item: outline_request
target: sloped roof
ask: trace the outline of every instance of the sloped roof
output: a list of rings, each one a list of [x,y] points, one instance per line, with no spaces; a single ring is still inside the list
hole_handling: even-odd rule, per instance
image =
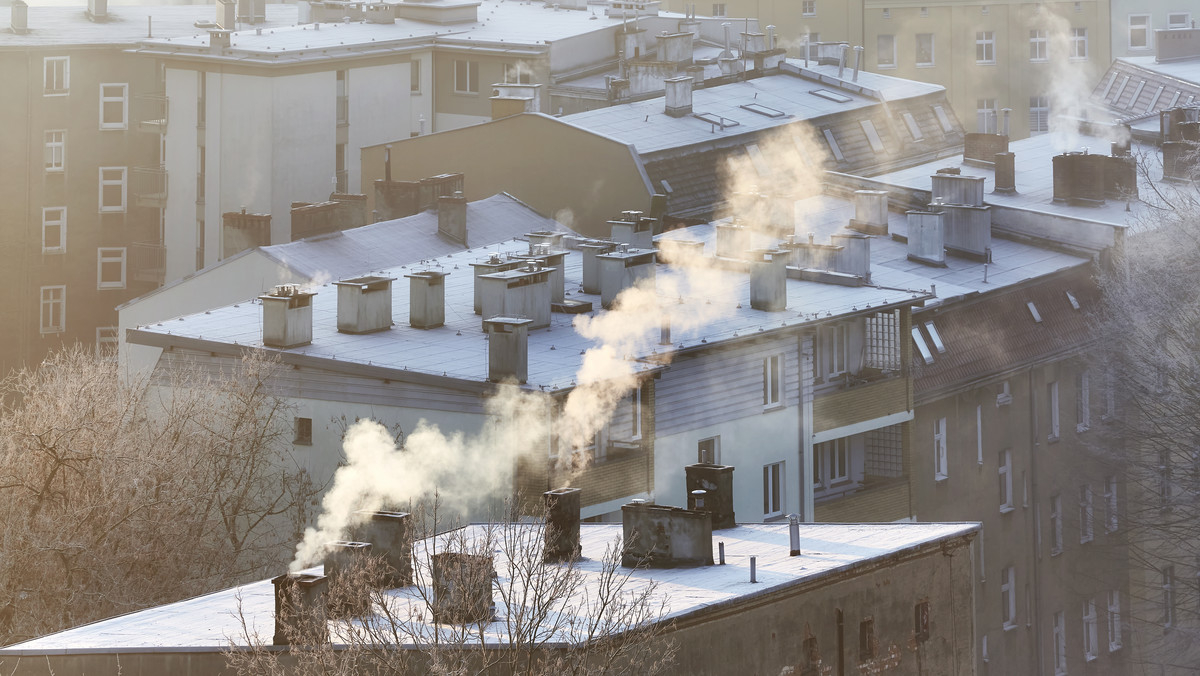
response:
[[[1093,102],[1104,107],[1122,119],[1137,118],[1176,106],[1190,104],[1200,98],[1200,59],[1190,59],[1185,61],[1168,63],[1156,63],[1153,56],[1115,59],[1107,72],[1098,82],[1092,94]]]

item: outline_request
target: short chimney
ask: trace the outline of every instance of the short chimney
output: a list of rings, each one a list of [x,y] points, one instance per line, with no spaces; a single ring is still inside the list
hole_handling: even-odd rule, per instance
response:
[[[563,241],[566,233],[551,231],[536,231],[525,234],[532,248],[540,245],[544,245],[548,246],[550,251],[559,251],[563,250]]]
[[[445,321],[445,276],[449,273],[433,270],[421,270],[404,276],[410,280],[410,327],[422,329],[429,329],[443,326]]]
[[[479,276],[475,280],[481,291],[482,315],[485,320],[495,317],[524,317],[530,320],[529,329],[547,328],[551,323],[551,288],[550,279],[555,269],[541,267],[537,261],[525,261],[517,268]]]
[[[23,0],[13,0],[11,7],[11,29],[14,34],[25,34],[29,32],[28,17],[28,4]]]
[[[492,119],[498,119],[512,115],[524,113],[539,113],[542,96],[541,91],[542,85],[538,84],[497,83],[492,85],[493,94],[490,98]]]
[[[89,19],[93,21],[102,20],[107,20],[107,0],[88,0],[88,4],[87,15]]]
[[[210,39],[210,47],[214,49],[222,49],[231,47],[231,30],[227,29],[213,29],[208,31]]]
[[[335,618],[361,617],[369,611],[371,600],[370,589],[365,586],[366,580],[355,578],[367,563],[372,547],[371,543],[348,541],[336,541],[325,544],[324,573],[329,582],[330,590],[327,594],[327,608],[329,616]]]
[[[391,285],[395,278],[372,276],[366,276],[334,282],[338,289],[337,308],[338,313],[337,326],[339,332],[355,334],[367,333],[389,329],[392,325],[392,296]]]
[[[689,115],[693,112],[693,78],[688,75],[664,79],[665,93],[665,113],[672,117],[683,117]]]
[[[435,623],[466,624],[486,623],[493,617],[495,610],[492,594],[494,569],[492,557],[458,552],[440,552],[430,555],[432,569],[433,597],[432,609]]]
[[[528,331],[533,320],[513,317],[494,317],[483,321],[483,329],[488,338],[488,379],[493,382],[501,382],[514,380],[521,384],[527,383],[528,365]]]
[[[708,463],[699,463],[685,466],[686,491],[690,494],[697,489],[705,491],[704,501],[706,510],[712,515],[712,529],[733,528],[736,524],[733,496],[733,475],[735,467]]]
[[[615,251],[597,256],[599,264],[601,305],[606,309],[610,309],[617,298],[622,292],[648,279],[652,285],[656,275],[656,254],[654,250],[622,248]]]
[[[498,254],[491,254],[488,258],[469,264],[474,270],[474,312],[482,315],[482,291],[483,285],[480,281],[480,277],[497,272],[515,269],[522,263],[518,260],[507,260]]]
[[[616,242],[596,240],[580,244],[578,247],[582,254],[582,287],[584,293],[593,294],[601,294],[598,256],[609,253],[615,250],[617,246]]]
[[[407,586],[412,583],[412,562],[413,534],[410,514],[401,512],[379,511],[361,511],[356,513],[361,522],[354,530],[354,538],[358,541],[372,543],[371,555],[379,558],[384,566],[383,582],[392,588]]]
[[[549,271],[550,303],[555,304],[562,304],[565,300],[565,260],[568,252],[562,250],[554,251],[549,244],[534,244],[530,238],[529,254],[517,254],[512,257],[518,260],[536,262],[541,268]]]
[[[842,232],[831,235],[832,244],[841,248],[835,256],[834,271],[861,277],[865,282],[870,282],[870,247],[871,237],[860,233]]]
[[[653,247],[654,219],[643,216],[643,212],[635,210],[623,211],[620,218],[609,221],[611,239],[616,242],[626,244],[633,248],[648,249]]]
[[[554,563],[566,561],[576,558],[581,555],[580,536],[580,515],[581,491],[577,488],[560,488],[543,493],[545,509],[545,541],[543,555],[543,562]]]
[[[219,28],[225,30],[234,30],[236,22],[236,0],[217,0],[216,5],[216,22]]]
[[[751,307],[755,309],[770,312],[784,311],[787,305],[787,278],[786,263],[790,253],[781,249],[755,250],[750,252],[750,285]]]
[[[939,171],[931,177],[932,185],[931,199],[935,201],[939,199],[945,204],[980,206],[984,205],[984,177],[945,173]]]
[[[997,153],[994,160],[995,170],[994,193],[1003,194],[1016,194],[1015,181],[1015,154],[1011,152],[1004,153]]]
[[[463,246],[467,246],[467,201],[460,190],[452,195],[441,195],[437,199],[438,230],[439,234]]]
[[[652,505],[640,501],[622,505],[623,546],[621,566],[626,567],[674,568],[713,565],[712,538],[713,523],[709,510],[688,510],[675,507]]]
[[[859,232],[872,235],[888,235],[888,192],[875,190],[856,190],[854,194],[855,217],[850,221],[850,228]]]
[[[907,253],[908,259],[917,262],[938,267],[946,267],[946,260],[944,244],[944,216],[943,212],[921,211],[907,211],[908,232]]]
[[[301,291],[297,285],[278,285],[268,294],[259,296],[263,309],[263,342],[266,346],[286,349],[310,344],[312,339],[312,298],[316,293]]]
[[[322,575],[291,573],[273,577],[275,629],[273,645],[315,645],[328,641],[328,630],[325,599],[328,587],[328,578]]]
[[[748,229],[741,225],[733,223],[719,223],[715,225],[716,234],[715,251],[716,257],[740,259],[744,257],[746,251],[750,249],[750,234]]]

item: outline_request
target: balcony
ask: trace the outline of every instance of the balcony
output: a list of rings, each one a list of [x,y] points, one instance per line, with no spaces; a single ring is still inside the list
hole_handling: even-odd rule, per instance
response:
[[[135,167],[132,171],[132,191],[134,195],[134,201],[137,206],[155,208],[162,208],[166,206],[167,194],[167,171],[160,167],[155,168]]]
[[[813,410],[814,432],[820,432],[878,419],[911,410],[910,380],[895,372],[879,372],[868,378],[864,372],[857,377],[852,377],[845,387],[826,394],[819,393],[814,397]]]
[[[134,281],[150,282],[156,285],[163,285],[165,278],[165,246],[157,242],[133,242],[128,253],[130,257],[129,263]]]
[[[168,109],[168,98],[163,94],[139,94],[134,97],[135,117],[139,131],[162,134],[167,131]]]

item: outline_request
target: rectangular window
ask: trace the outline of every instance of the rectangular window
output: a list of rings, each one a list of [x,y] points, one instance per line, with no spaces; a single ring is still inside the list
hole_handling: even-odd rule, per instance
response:
[[[881,35],[877,35],[877,48],[876,55],[878,68],[890,69],[896,67],[896,48],[894,35]]]
[[[1090,426],[1090,376],[1089,371],[1085,370],[1077,374],[1076,379],[1076,431],[1081,432],[1086,431]]]
[[[935,52],[934,35],[931,33],[916,34],[916,43],[915,62],[917,67],[931,67],[935,65]]]
[[[417,93],[421,92],[421,61],[418,59],[412,59],[410,63],[410,92]]]
[[[65,330],[65,286],[48,286],[40,288],[40,333],[44,334],[61,332]]]
[[[1088,43],[1087,28],[1072,28],[1070,38],[1069,58],[1075,60],[1084,60],[1088,59]]]
[[[802,0],[802,15],[808,17],[816,16],[816,0]]]
[[[1000,512],[1005,513],[1014,510],[1013,499],[1012,468],[1011,451],[1007,449],[1000,452],[998,458],[998,472],[1000,504]]]
[[[697,447],[697,462],[701,463],[720,464],[720,436],[699,440]]]
[[[126,285],[126,248],[97,248],[97,289],[123,289]]]
[[[1169,13],[1167,24],[1168,29],[1178,29],[1191,27],[1190,13],[1185,12],[1181,13]]]
[[[1108,606],[1107,609],[1109,651],[1112,652],[1120,649],[1122,645],[1121,612],[1120,599],[1120,594],[1119,590],[1112,590],[1108,592],[1107,601]]]
[[[727,16],[727,10],[726,3],[714,3],[712,6],[712,17],[723,17]]]
[[[920,331],[919,327],[914,326],[911,330],[911,332],[915,346],[926,364],[933,364],[933,356]]]
[[[981,133],[994,133],[997,107],[996,99],[992,98],[977,99],[977,131]]]
[[[947,426],[947,419],[943,417],[935,420],[933,432],[935,467],[935,480],[942,480],[948,478]]]
[[[1048,384],[1047,389],[1048,395],[1047,399],[1049,407],[1048,416],[1048,439],[1052,441],[1057,440],[1060,435],[1059,400],[1059,393],[1058,382],[1055,381]]]
[[[1056,494],[1051,497],[1050,504],[1050,525],[1051,547],[1051,555],[1053,556],[1061,553],[1063,549],[1063,521],[1061,496]]]
[[[1093,538],[1093,516],[1092,493],[1090,484],[1082,484],[1079,489],[1079,508],[1080,530],[1080,544],[1090,542]]]
[[[1005,630],[1016,627],[1017,618],[1016,597],[1015,570],[1013,566],[1007,566],[1002,573],[1001,593],[1002,611],[1002,620]]]
[[[1031,135],[1032,134],[1049,132],[1049,97],[1045,96],[1034,96],[1029,98],[1029,122]]]
[[[782,355],[774,355],[763,360],[763,406],[768,407],[775,407],[781,405],[782,383],[782,366],[783,360]]]
[[[836,160],[836,161],[841,162],[845,160],[844,156],[831,129],[823,129],[822,131],[823,135],[826,140],[831,152]]]
[[[69,88],[69,57],[44,57],[44,80],[43,91],[45,96],[59,96],[68,94]]]
[[[66,222],[66,207],[48,207],[42,209],[42,253],[65,253]]]
[[[1053,629],[1054,661],[1054,672],[1056,676],[1061,676],[1067,673],[1066,668],[1066,639],[1065,616],[1061,611],[1054,614]]]
[[[873,618],[868,618],[860,621],[860,638],[859,655],[860,661],[868,661],[876,658],[876,642],[873,622]]]
[[[976,46],[976,60],[977,64],[994,64],[996,60],[995,53],[995,40],[993,31],[977,31],[975,40]]]
[[[100,213],[117,212],[126,212],[126,207],[127,185],[126,186],[127,172],[127,167],[99,167],[99,209]]]
[[[1168,628],[1173,626],[1175,622],[1175,586],[1174,565],[1164,567],[1162,571],[1162,595],[1163,617],[1163,626]]]
[[[780,516],[783,512],[783,475],[784,463],[780,462],[764,466],[763,471],[763,510],[764,518]]]
[[[1105,524],[1106,532],[1112,532],[1117,531],[1118,525],[1117,481],[1116,476],[1107,476],[1104,483],[1105,487],[1104,499],[1105,497]]]
[[[479,65],[477,61],[459,60],[455,60],[455,91],[459,93],[479,93],[478,71]]]
[[[642,393],[640,388],[635,388],[631,393],[627,400],[630,408],[631,426],[630,433],[630,439],[634,441],[642,440]]]
[[[1032,29],[1029,31],[1030,41],[1030,62],[1044,62],[1048,60],[1048,31],[1044,29]]]
[[[96,332],[96,357],[102,359],[115,359],[117,354],[119,327],[97,327]]]
[[[872,121],[868,120],[861,120],[860,125],[864,132],[868,140],[870,146],[873,152],[878,153],[884,152],[885,149],[882,141]]]
[[[935,116],[938,120],[939,124],[944,132],[948,134],[954,131],[954,127],[944,109],[941,105],[932,106]]]
[[[919,141],[923,139],[923,133],[913,114],[909,112],[902,112],[901,117],[914,141]]]
[[[128,84],[100,84],[100,129],[114,129],[123,130],[128,128]]]
[[[49,130],[44,133],[44,168],[46,172],[63,172],[65,168],[66,144],[67,131],[63,130]]]
[[[294,422],[295,433],[294,440],[294,444],[299,445],[312,445],[312,419],[304,417],[295,417]]]
[[[814,488],[827,489],[850,480],[850,458],[849,439],[844,437],[827,442],[819,443],[814,446],[814,459],[813,478]]]
[[[1097,625],[1096,611],[1094,599],[1089,599],[1082,603],[1083,640],[1084,654],[1087,661],[1095,660],[1098,655],[1097,648]]]
[[[1129,49],[1148,49],[1150,45],[1149,41],[1150,29],[1150,15],[1146,14],[1139,15],[1130,15],[1128,21],[1128,45]]]

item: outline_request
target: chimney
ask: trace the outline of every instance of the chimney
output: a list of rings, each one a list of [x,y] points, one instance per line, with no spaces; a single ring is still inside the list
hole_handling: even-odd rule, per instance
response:
[[[835,256],[834,272],[856,275],[869,283],[871,278],[870,269],[870,247],[871,237],[860,233],[836,233],[831,236],[831,243],[841,248]]]
[[[226,29],[211,29],[208,31],[210,39],[210,48],[215,49],[223,49],[231,47],[231,31]]]
[[[1175,29],[1155,29],[1156,63],[1162,63],[1183,60],[1200,56],[1200,29],[1196,29],[1194,22],[1191,28]]]
[[[493,88],[493,94],[490,98],[491,106],[491,116],[492,120],[523,113],[539,113],[541,100],[541,84],[494,83]]]
[[[495,317],[483,321],[483,329],[488,338],[488,379],[493,382],[501,382],[515,379],[519,384],[527,383],[528,361],[528,331],[533,320],[509,317]]]
[[[617,242],[595,240],[578,245],[578,247],[582,253],[582,287],[585,294],[601,294],[599,264],[598,256],[612,252],[617,248]]]
[[[912,261],[938,267],[946,267],[946,262],[944,244],[944,214],[940,212],[924,211],[907,211],[907,217],[908,229],[907,258]]]
[[[671,330],[671,317],[667,312],[663,312],[660,318],[660,334],[659,345],[672,345]]]
[[[327,610],[330,617],[340,619],[365,616],[368,612],[371,602],[370,590],[361,586],[363,580],[355,580],[353,576],[366,562],[367,557],[370,556],[372,547],[370,543],[347,541],[334,541],[326,544],[324,563],[324,573],[329,582],[330,589],[327,593]]]
[[[551,323],[551,292],[550,277],[556,270],[542,267],[535,261],[525,261],[517,268],[479,276],[475,280],[481,292],[481,314],[485,320],[495,317],[524,317],[530,319],[529,329],[547,328]]]
[[[865,234],[886,236],[888,232],[888,201],[889,195],[888,191],[865,190],[856,190],[854,194],[855,217],[851,219],[849,227],[854,230]]]
[[[404,276],[410,279],[410,326],[414,328],[429,329],[443,326],[445,319],[445,289],[444,278],[448,273],[432,270],[422,270]]]
[[[665,113],[672,117],[683,117],[691,114],[693,110],[692,103],[692,93],[693,79],[687,75],[664,79],[665,93]]]
[[[769,312],[784,311],[787,305],[787,278],[786,263],[790,253],[780,249],[760,249],[750,251],[750,291],[752,308]]]
[[[505,260],[498,254],[492,254],[486,260],[469,263],[474,270],[474,312],[482,315],[482,290],[483,286],[479,278],[493,273],[515,269],[522,263],[518,260]]]
[[[540,268],[550,271],[548,276],[551,304],[563,304],[565,300],[565,259],[567,255],[567,251],[552,251],[549,244],[534,244],[531,238],[528,254],[518,254],[513,256],[516,260],[537,262]]]
[[[437,199],[438,230],[439,234],[467,247],[467,202],[461,191],[457,191],[452,195],[441,195]]]
[[[1055,156],[1052,161],[1053,177],[1054,201],[1065,201],[1073,205],[1094,206],[1102,206],[1105,201],[1105,171],[1109,158],[1103,155],[1089,154],[1086,149],[1082,152],[1070,152]]]
[[[799,527],[799,516],[793,513],[789,515],[789,529],[790,551],[790,556],[798,556],[802,554],[800,546]]]
[[[263,309],[263,325],[262,336],[264,345],[286,349],[310,344],[312,339],[312,298],[316,293],[301,291],[297,285],[278,285],[268,294],[259,296]]]
[[[392,296],[391,285],[394,278],[370,276],[341,280],[334,283],[338,290],[337,305],[337,329],[341,333],[361,334],[390,329],[392,325]]]
[[[840,80],[844,79],[844,70],[846,65],[847,55],[847,51],[849,48],[849,44],[843,44],[839,46],[838,69],[838,79]]]
[[[715,256],[723,258],[743,259],[746,251],[750,249],[750,233],[744,226],[733,223],[719,223],[714,226],[716,231]]]
[[[552,231],[536,231],[525,234],[531,246],[547,245],[551,251],[559,251],[563,250],[563,242],[565,233]]]
[[[469,554],[458,552],[441,552],[430,555],[434,596],[432,607],[435,623],[474,624],[489,622],[494,615],[495,607],[492,596],[493,560],[491,556]]]
[[[713,521],[709,511],[689,510],[673,507],[646,504],[643,500],[622,505],[623,546],[621,566],[630,568],[645,567],[657,568],[697,567],[713,564],[712,549]]]
[[[310,574],[290,573],[273,578],[275,609],[275,629],[273,645],[291,645],[294,639],[299,645],[315,645],[328,641],[328,630],[325,599],[328,587],[328,577]]]
[[[625,290],[639,284],[644,280],[649,280],[652,286],[656,275],[656,254],[655,250],[631,249],[623,246],[618,250],[597,256],[600,276],[601,304],[606,309],[610,309],[618,296]]]
[[[556,563],[570,560],[581,556],[580,535],[580,515],[581,491],[577,488],[560,488],[543,493],[546,520],[543,563]]]
[[[686,489],[689,495],[696,490],[705,490],[704,500],[705,508],[711,515],[712,528],[715,530],[736,527],[733,497],[733,477],[734,467],[707,463],[699,463],[685,466],[685,475]]]
[[[103,21],[107,20],[107,0],[88,0],[87,17],[92,21]]]
[[[236,19],[236,4],[235,0],[217,0],[216,5],[216,22],[219,28],[225,30],[234,30]]]
[[[362,511],[355,513],[362,521],[354,530],[354,536],[358,541],[372,543],[372,555],[381,559],[385,567],[384,582],[391,588],[407,586],[412,583],[412,557],[413,539],[410,514],[401,512],[379,511]]]
[[[28,19],[28,4],[23,0],[13,0],[11,8],[11,29],[14,34],[25,34],[29,32]]]
[[[977,176],[967,176],[939,172],[932,176],[932,193],[931,198],[935,201],[939,199],[946,204],[977,206],[983,206],[984,185],[985,177]]]
[[[1010,152],[996,153],[994,162],[995,170],[994,193],[1003,194],[1015,194],[1015,154]]]
[[[635,210],[623,211],[620,219],[609,221],[611,239],[618,243],[622,243],[634,248],[648,249],[653,247],[653,229],[654,223],[653,219],[644,217],[643,212]]]

